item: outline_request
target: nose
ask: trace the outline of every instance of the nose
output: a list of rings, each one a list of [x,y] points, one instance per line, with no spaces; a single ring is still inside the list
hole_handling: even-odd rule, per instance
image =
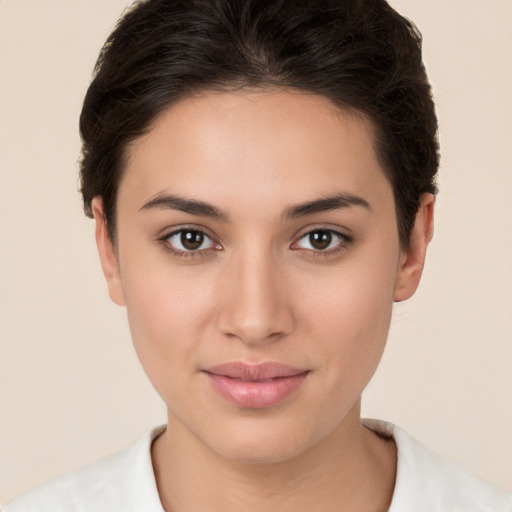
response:
[[[221,281],[221,289],[219,295],[220,308],[218,316],[218,327],[224,335],[237,339],[247,345],[257,346],[280,339],[293,331],[295,323],[291,305],[287,299],[289,294],[286,288],[286,281],[276,262],[269,256],[253,250],[248,254],[237,257],[233,256],[229,264],[225,267]]]

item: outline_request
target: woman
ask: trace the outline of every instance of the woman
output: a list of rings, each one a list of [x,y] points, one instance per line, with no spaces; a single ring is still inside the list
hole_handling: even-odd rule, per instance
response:
[[[83,160],[80,164],[85,211],[95,219],[98,250],[112,301],[127,308],[132,337],[143,368],[168,407],[168,427],[155,429],[131,449],[51,483],[8,506],[6,511],[65,510],[185,510],[510,510],[512,498],[420,446],[401,430],[384,422],[360,422],[360,395],[377,367],[387,337],[393,302],[408,299],[417,289],[431,235],[437,166],[437,125],[429,86],[421,60],[420,39],[414,27],[383,2],[297,1],[156,1],[140,2],[124,16],[104,47],[82,111]]]

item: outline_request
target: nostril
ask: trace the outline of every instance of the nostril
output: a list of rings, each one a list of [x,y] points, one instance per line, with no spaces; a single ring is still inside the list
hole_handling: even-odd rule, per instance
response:
[[[283,337],[293,330],[294,321],[290,305],[289,294],[283,286],[282,275],[278,277],[279,267],[265,249],[250,244],[234,254],[223,270],[222,279],[219,279],[216,294],[219,298],[218,309],[218,328],[223,334],[232,338],[236,338],[247,344],[257,344],[273,342]]]
[[[258,315],[255,315],[253,310],[252,317],[240,310],[223,310],[219,316],[219,320],[218,325],[223,334],[232,338],[236,338],[246,344],[257,344],[274,342],[290,333],[293,329],[294,322],[291,313],[283,308],[265,312],[260,311]]]

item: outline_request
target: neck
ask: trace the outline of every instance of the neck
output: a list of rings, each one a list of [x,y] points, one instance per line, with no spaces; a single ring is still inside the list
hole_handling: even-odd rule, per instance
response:
[[[227,459],[212,451],[170,415],[167,430],[153,443],[152,452],[153,464],[159,493],[165,512],[178,512],[194,510],[206,510],[213,512],[261,512],[270,510],[319,512],[340,510],[381,512],[387,510],[392,496],[396,466],[396,451],[393,441],[380,438],[360,424],[358,404],[331,434],[299,456],[280,462],[252,464]]]

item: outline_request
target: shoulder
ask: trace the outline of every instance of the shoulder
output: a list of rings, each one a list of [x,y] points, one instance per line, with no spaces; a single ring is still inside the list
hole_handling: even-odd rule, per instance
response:
[[[440,455],[429,450],[401,429],[389,423],[365,419],[364,424],[371,429],[394,438],[397,448],[397,471],[394,495],[389,512],[432,512],[436,511],[463,512],[512,512],[512,495],[482,480],[462,466]]]
[[[39,487],[8,504],[1,512],[117,512],[126,511],[163,512],[157,490],[151,461],[150,448],[152,441],[165,427],[158,427],[145,435],[133,446],[65,475]]]

